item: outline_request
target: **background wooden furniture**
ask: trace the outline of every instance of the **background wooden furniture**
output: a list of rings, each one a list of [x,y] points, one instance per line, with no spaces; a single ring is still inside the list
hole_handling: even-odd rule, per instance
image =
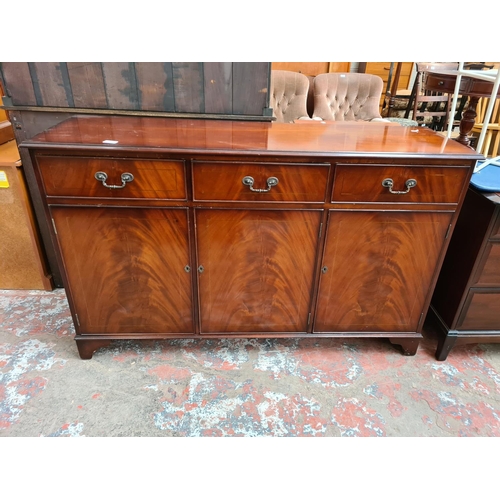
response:
[[[0,109],[0,145],[4,144],[10,141],[14,140],[14,133],[13,129],[6,112],[2,109]],[[0,106],[3,104],[2,99],[0,94]],[[0,87],[0,93],[1,91],[1,85]]]
[[[408,89],[410,86],[410,81],[414,62],[401,62],[398,77],[399,78],[395,79],[397,66],[390,62],[363,62],[359,63],[358,72],[372,74],[376,75],[382,78],[383,82],[383,87],[386,91],[390,91],[395,96],[399,91]],[[380,108],[382,109],[384,102],[386,98],[386,94],[382,94],[380,102]],[[396,81],[397,83],[395,88],[391,85]],[[392,66],[392,73],[391,70],[391,64]]]
[[[46,265],[43,250],[41,246],[33,213],[21,167],[20,157],[16,142],[12,140],[0,146],[0,235],[0,289],[38,289],[53,290],[53,285],[50,274]]]
[[[460,121],[460,133],[456,140],[465,145],[469,145],[470,140],[469,135],[474,125],[477,114],[476,109],[478,102],[481,97],[490,97],[493,90],[493,82],[474,78],[474,76],[464,75],[461,80],[458,95],[469,96],[469,101]],[[426,88],[430,91],[436,91],[446,93],[453,95],[457,78],[457,72],[450,70],[441,70],[441,72],[437,71],[428,71],[426,81]],[[500,96],[500,88],[497,95]]]
[[[77,332],[76,340],[82,358],[90,358],[95,350],[115,339],[146,339],[181,337],[382,337],[402,346],[404,354],[415,355],[437,274],[478,154],[427,129],[414,133],[405,127],[349,122],[321,123],[308,122],[280,123],[96,116],[71,118],[21,145],[30,152],[57,254]]]
[[[481,148],[478,152],[482,153],[485,157],[497,157],[500,153],[500,100],[496,99],[492,113],[487,127],[487,131]],[[490,99],[488,98],[480,98],[476,107],[477,116],[474,125],[471,130],[471,135],[479,136],[484,126],[484,120],[486,112]]]
[[[483,193],[470,186],[467,193],[435,290],[431,306],[430,315],[436,319],[443,332],[436,353],[437,360],[445,360],[453,346],[458,344],[500,342],[500,195],[495,193]]]
[[[413,119],[419,121],[420,118],[424,119],[432,116],[432,120],[428,126],[436,130],[442,130],[447,125],[450,111],[452,93],[440,89],[428,84],[428,72],[438,72],[442,70],[456,70],[458,67],[458,63],[426,62],[416,62],[416,76],[413,94]]]
[[[325,73],[342,72],[349,72],[352,64],[348,62],[274,62],[270,64],[272,70],[279,70],[292,71],[304,74],[305,75],[314,76]]]
[[[38,289],[53,290],[53,284],[39,237],[37,225],[35,220],[22,169],[22,165],[12,126],[5,111],[0,108],[0,235],[0,289]],[[0,106],[2,101],[0,96]]]

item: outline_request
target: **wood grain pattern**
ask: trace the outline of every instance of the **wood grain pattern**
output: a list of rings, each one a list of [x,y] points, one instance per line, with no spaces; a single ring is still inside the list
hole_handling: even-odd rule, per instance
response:
[[[107,104],[103,73],[101,63],[97,62],[68,62],[67,65],[69,78],[71,85],[73,98],[75,107],[86,108],[106,108]]]
[[[331,211],[322,265],[329,269],[321,277],[316,320],[314,332],[341,331],[386,331],[415,332],[421,316],[423,307],[451,217],[448,213],[348,212]]]
[[[235,62],[233,65],[233,113],[244,115],[263,115],[263,109],[269,106],[269,98],[268,91],[269,85],[270,63],[263,62],[243,63]]]
[[[63,196],[117,198],[142,198],[175,199],[182,200],[186,199],[185,170],[183,161],[167,160],[119,160],[105,159],[45,156],[39,158],[38,162],[44,182],[45,189],[47,196]],[[110,185],[122,185],[121,173],[131,173],[134,177],[134,181],[127,183],[123,189],[111,189],[104,187],[102,183],[95,179],[94,174],[99,171],[105,172],[108,176],[106,183]]]
[[[187,333],[193,330],[192,307],[191,274],[185,271],[184,267],[190,264],[187,209],[124,209],[102,208],[70,208],[54,207],[51,212],[57,229],[57,235],[67,274],[71,276],[70,289],[79,320],[78,333],[155,333],[166,332]]]
[[[325,201],[329,164],[287,165],[264,163],[193,162],[193,194],[195,200],[256,201],[266,202],[270,201],[321,202]],[[279,181],[278,185],[272,187],[269,192],[261,193],[252,192],[241,180],[246,176],[253,176],[255,189],[267,189],[267,178],[276,177]]]
[[[493,83],[486,81],[473,78],[469,76],[462,76],[458,94],[480,97],[490,97],[493,89]],[[456,79],[456,75],[444,75],[446,74],[428,72],[426,75],[426,80],[425,85],[428,90],[436,91],[453,94],[455,90]],[[500,96],[500,88],[497,95]]]
[[[492,240],[496,240],[500,241],[500,217],[497,217],[494,226],[491,231],[489,235],[489,238]],[[497,196],[496,193],[495,196]]]
[[[481,262],[478,269],[475,274],[476,276],[473,282],[476,286],[495,286],[500,287],[500,243],[488,243],[481,257]],[[498,327],[500,330],[500,322]]]
[[[30,230],[29,209],[26,188],[20,171],[16,163],[19,163],[19,155],[9,153],[10,145],[16,152],[15,141],[0,146],[0,169],[7,179],[9,188],[0,188],[0,254],[0,289],[52,289],[47,284],[44,276],[41,272],[40,256],[36,251]]]
[[[37,103],[34,91],[32,79],[29,66],[27,62],[2,62],[1,66],[6,95],[10,96],[14,105],[30,105],[35,106]]]
[[[136,62],[135,67],[141,110],[160,111],[172,112],[175,111],[175,101],[172,63],[160,62]]]
[[[334,190],[332,200],[345,202],[384,202],[457,203],[463,188],[465,180],[469,174],[468,168],[420,167],[409,168],[395,165],[389,166],[371,166],[368,171],[366,165],[338,165],[336,169]],[[394,183],[393,191],[406,191],[405,182],[410,179],[416,179],[417,185],[406,194],[391,194],[388,188],[382,186],[382,181],[387,178],[391,178]]]
[[[206,62],[203,64],[204,80],[205,112],[209,113],[232,114],[232,94],[233,90],[232,83],[232,62]]]
[[[176,112],[197,113],[204,113],[204,93],[203,70],[203,64],[196,62],[184,62],[180,63],[172,62],[174,83],[175,101],[175,108]]]
[[[306,332],[313,284],[314,267],[321,211],[264,211],[242,210],[196,210],[198,261],[205,269],[199,276],[201,333],[232,332]]]
[[[107,116],[72,119],[24,143],[22,149],[32,155],[50,226],[52,212],[64,265],[63,271],[80,345],[86,338],[90,343],[80,351],[87,357],[98,344],[94,340],[191,337],[297,337],[312,336],[357,337],[385,337],[402,346],[405,353],[413,355],[421,338],[420,330],[446,244],[445,235],[452,227],[475,161],[481,157],[471,149],[423,129],[414,135],[405,127],[352,123],[314,124],[287,124],[185,119],[163,119]],[[169,162],[185,162],[188,184],[183,200],[152,198],[46,196],[43,186],[55,165],[51,158],[62,158],[48,193],[62,192],[69,186],[93,196],[95,188],[76,179],[86,170],[91,174],[94,165],[130,170],[137,167],[137,187],[146,188],[140,177],[148,172],[143,163],[153,167]],[[450,173],[451,188],[440,176],[429,184],[436,200],[447,200],[459,193],[456,203],[411,201],[405,203],[353,201],[331,203],[337,163],[346,169],[363,167],[367,178],[379,169],[393,169],[395,176],[406,169]],[[254,199],[243,199],[233,188],[233,175],[239,190],[242,176],[254,173],[257,187],[274,173],[280,180],[277,202],[262,203],[259,192]],[[360,178],[362,196],[373,183]],[[461,166],[468,173],[454,178],[453,174]],[[117,144],[102,144],[105,139],[117,140]],[[193,268],[190,273],[183,270],[187,263]],[[328,267],[326,274],[320,274],[323,265]],[[310,195],[315,201],[303,201]]]
[[[138,97],[137,83],[136,79],[135,70],[133,63],[122,62],[118,63],[106,62],[102,64],[108,108],[113,109],[132,109],[130,110],[140,109]]]
[[[35,70],[33,77],[35,88],[38,87],[42,100],[41,105],[45,106],[64,107],[69,107],[71,104],[71,98],[63,80],[62,67],[63,63],[37,63],[31,63]]]
[[[102,141],[111,138],[120,142],[117,148],[152,146],[158,149],[180,150],[184,153],[196,151],[203,153],[217,152],[259,155],[266,153],[280,154],[286,156],[342,157],[397,158],[399,163],[418,158],[437,160],[440,167],[445,162],[451,166],[457,166],[457,161],[468,162],[481,159],[481,155],[471,149],[424,128],[420,129],[418,134],[411,133],[411,127],[387,126],[382,124],[350,122],[315,123],[278,123],[220,120],[124,117],[120,116],[76,116],[49,130],[38,135],[25,144],[32,147],[47,144],[71,145],[81,143],[103,147]]]
[[[276,70],[289,71],[301,73],[312,76],[329,72],[329,62],[272,62],[271,67],[272,70]],[[345,63],[348,67],[350,63]]]
[[[457,323],[457,330],[471,330],[478,331],[485,330],[496,331],[500,330],[500,288],[494,289],[489,289],[471,288],[463,308],[462,313]]]
[[[497,238],[500,207],[498,194],[480,192],[471,186],[468,190],[451,239],[432,298],[430,317],[437,321],[441,335],[435,357],[441,361],[445,360],[455,344],[482,342],[500,342],[500,274],[498,270],[500,255],[500,243]]]
[[[270,63],[236,62],[95,62],[87,63],[81,62],[61,63],[39,62],[35,63],[3,63],[3,76],[14,105],[29,106],[73,107],[91,109],[127,110],[176,113],[199,113],[203,114],[263,116],[268,103],[268,93]]]

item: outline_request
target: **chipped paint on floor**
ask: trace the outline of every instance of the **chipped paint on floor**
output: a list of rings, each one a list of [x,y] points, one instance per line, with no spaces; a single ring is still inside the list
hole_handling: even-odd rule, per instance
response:
[[[425,331],[425,337],[415,357],[405,357],[387,341],[382,339],[209,339],[177,339],[169,341],[118,341],[96,352],[91,360],[84,361],[79,358],[73,337],[74,331],[63,289],[50,292],[0,291],[0,436],[82,437],[87,436],[200,436],[282,437],[485,436],[500,436],[500,348],[498,344],[457,346],[445,362],[437,362],[434,357],[437,340],[430,326]]]

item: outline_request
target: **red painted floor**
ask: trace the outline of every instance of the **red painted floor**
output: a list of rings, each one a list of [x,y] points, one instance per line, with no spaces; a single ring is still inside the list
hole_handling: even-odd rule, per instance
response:
[[[0,291],[0,436],[346,436],[500,436],[500,344],[455,347],[445,362],[435,361],[436,337],[429,324],[416,357],[405,357],[385,339],[347,341],[336,339],[265,340],[178,340],[159,342],[117,342],[96,352],[92,360],[84,361],[79,358],[73,336],[74,332],[64,290],[50,292],[26,291]]]

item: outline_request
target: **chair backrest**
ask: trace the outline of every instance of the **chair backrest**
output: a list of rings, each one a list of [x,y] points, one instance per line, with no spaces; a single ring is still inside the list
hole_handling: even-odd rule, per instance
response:
[[[383,79],[376,75],[357,73],[329,73],[317,75],[314,80],[314,110],[313,119],[318,117],[324,120],[342,121],[361,120],[369,121],[375,118],[381,119],[379,107],[383,86]]]
[[[275,116],[277,122],[291,122],[299,118],[308,117],[307,106],[307,99],[309,87],[309,80],[305,75],[296,72],[281,70],[271,70],[270,99],[270,106],[273,110],[273,116]]]

